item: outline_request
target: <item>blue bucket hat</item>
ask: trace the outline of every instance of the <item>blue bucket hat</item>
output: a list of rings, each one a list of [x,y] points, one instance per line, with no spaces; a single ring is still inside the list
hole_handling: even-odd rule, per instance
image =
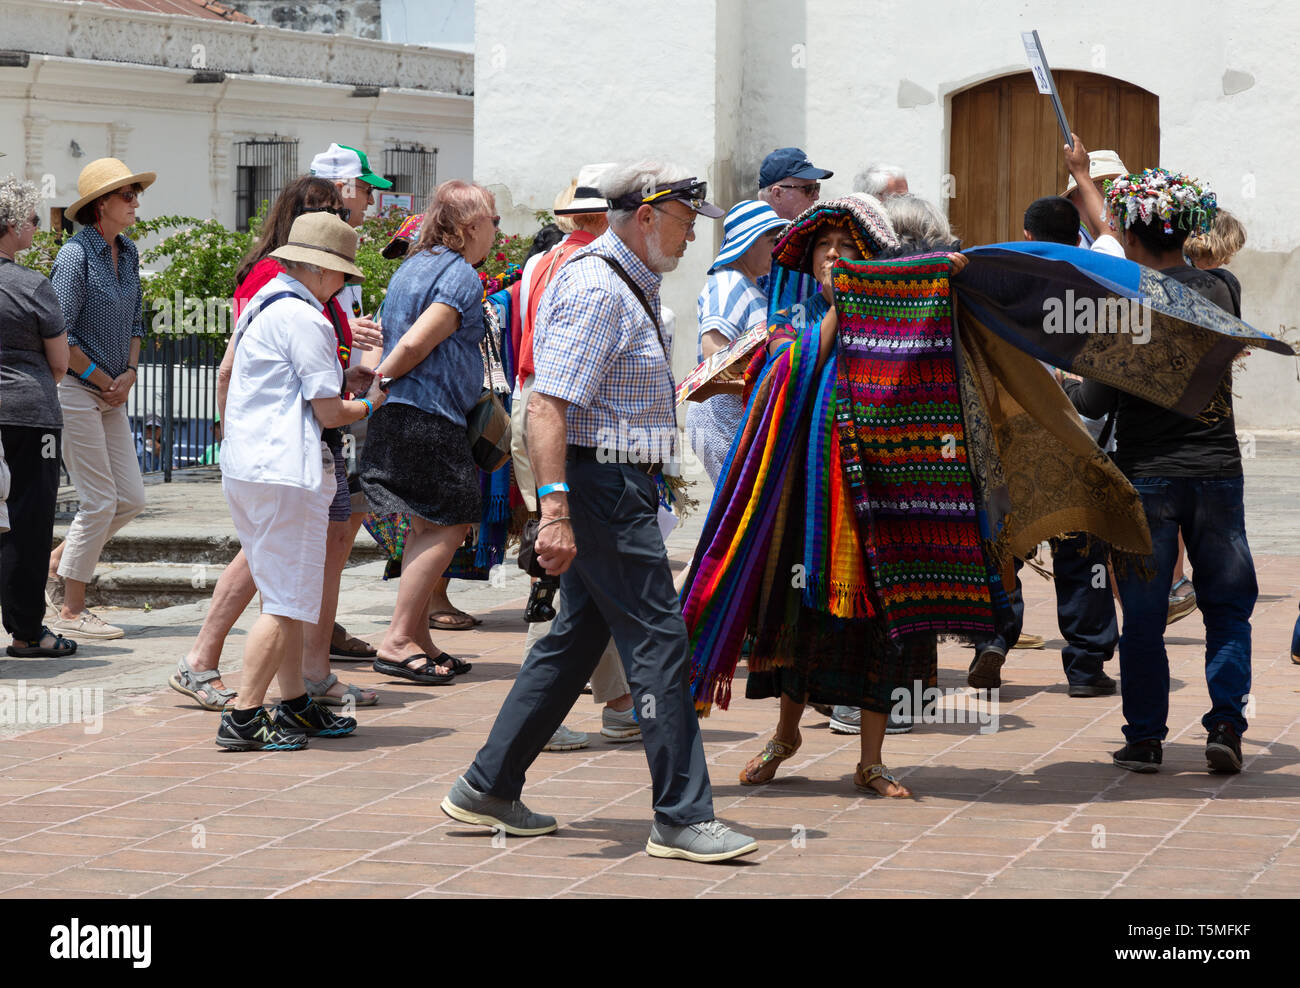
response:
[[[788,225],[769,204],[756,200],[744,200],[733,206],[726,214],[724,225],[724,239],[718,255],[709,270],[708,275],[738,260],[761,235],[773,229],[782,229]]]

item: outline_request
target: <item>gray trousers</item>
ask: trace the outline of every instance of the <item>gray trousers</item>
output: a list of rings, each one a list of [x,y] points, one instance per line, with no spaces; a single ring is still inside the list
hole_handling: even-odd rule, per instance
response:
[[[550,631],[529,652],[485,744],[464,776],[475,790],[508,800],[521,798],[525,774],[579,696],[613,634],[628,679],[650,769],[656,821],[671,825],[689,825],[714,818],[712,797],[698,721],[689,692],[689,643],[657,518],[657,487],[649,475],[628,465],[575,461],[567,463],[570,515],[579,554],[561,579],[561,607]]]

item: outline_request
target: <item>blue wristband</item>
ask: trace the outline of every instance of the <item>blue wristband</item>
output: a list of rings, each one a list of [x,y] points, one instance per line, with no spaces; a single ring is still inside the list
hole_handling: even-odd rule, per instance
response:
[[[97,364],[95,362],[91,362],[86,371],[79,375],[79,378],[84,381],[88,381],[90,377],[97,368]]]
[[[559,482],[546,485],[537,489],[537,495],[539,498],[552,493],[559,492],[569,493],[570,489],[566,482]]]
[[[365,405],[367,409],[367,413],[365,417],[368,418],[373,415],[374,409],[372,402],[366,398],[360,398],[361,403]]]

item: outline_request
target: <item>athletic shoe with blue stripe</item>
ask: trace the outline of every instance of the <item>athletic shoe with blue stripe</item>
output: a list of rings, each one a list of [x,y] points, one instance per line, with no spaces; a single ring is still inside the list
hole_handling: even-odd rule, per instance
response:
[[[286,731],[295,731],[309,736],[330,737],[341,737],[351,734],[358,726],[355,718],[335,715],[324,706],[312,699],[304,710],[296,713],[291,711],[282,703],[275,707],[274,725]]]
[[[217,745],[230,750],[241,751],[283,751],[298,750],[307,747],[307,739],[304,731],[287,729],[272,721],[263,707],[259,708],[253,720],[245,726],[239,726],[234,721],[230,710],[223,712],[216,740]]]

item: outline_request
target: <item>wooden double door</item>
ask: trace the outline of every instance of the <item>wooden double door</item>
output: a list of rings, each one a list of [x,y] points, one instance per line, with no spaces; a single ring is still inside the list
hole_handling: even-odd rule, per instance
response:
[[[1063,141],[1049,95],[1040,94],[1029,71],[991,80],[953,95],[951,117],[949,218],[964,246],[1022,240],[1024,210],[1035,198],[1062,192],[1069,178],[1062,154]],[[1115,149],[1131,173],[1159,165],[1159,108],[1156,94],[1110,77],[1085,72],[1057,71],[1054,75],[1069,125],[1089,150]]]

